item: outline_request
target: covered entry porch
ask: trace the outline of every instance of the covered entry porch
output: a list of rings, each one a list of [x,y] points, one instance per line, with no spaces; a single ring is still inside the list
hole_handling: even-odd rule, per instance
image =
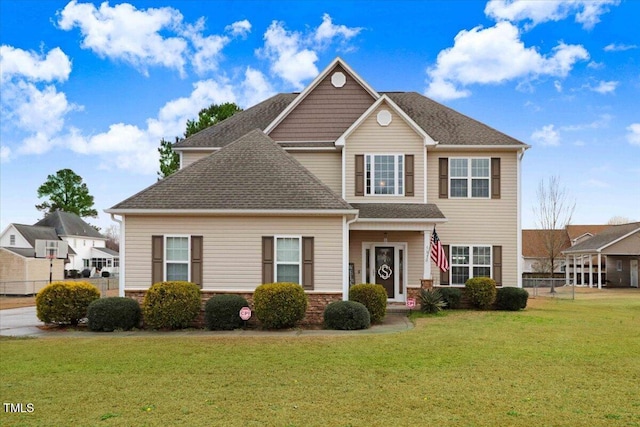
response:
[[[431,279],[430,240],[435,225],[447,221],[439,210],[434,204],[362,204],[354,205],[359,211],[358,219],[349,225],[349,286],[360,283],[373,283],[382,285],[386,289],[389,302],[406,302],[407,298],[415,297],[418,293],[423,279]]]

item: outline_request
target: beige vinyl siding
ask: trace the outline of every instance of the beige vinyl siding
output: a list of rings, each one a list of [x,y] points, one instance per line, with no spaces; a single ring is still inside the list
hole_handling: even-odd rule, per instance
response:
[[[606,248],[602,252],[603,254],[620,255],[640,255],[640,230],[622,240]]]
[[[127,215],[125,219],[126,262],[125,289],[148,288],[151,284],[151,235],[203,235],[203,289],[252,291],[262,283],[262,237],[278,235],[314,236],[314,268],[315,274],[314,291],[342,291],[342,216],[324,217],[188,217],[137,216]]]
[[[211,150],[205,151],[195,151],[190,150],[186,151],[182,151],[182,159],[181,168],[184,168],[197,161],[215,152]]]
[[[420,287],[420,281],[423,277],[424,269],[424,251],[423,247],[424,241],[423,233],[415,231],[389,231],[386,234],[388,244],[401,243],[407,243],[407,252],[405,255],[405,263],[407,263],[407,278],[405,278],[405,289],[408,287]],[[377,243],[383,244],[385,236],[383,231],[366,231],[350,231],[349,262],[354,264],[355,274],[355,283],[363,283],[363,242]],[[371,278],[373,282],[375,278]]]
[[[342,180],[341,152],[318,152],[292,151],[289,153],[294,157],[306,168],[317,177],[337,194],[341,196],[342,188]]]
[[[48,284],[50,264],[49,260],[38,258],[27,258],[19,255],[7,250],[0,249],[0,293],[15,295],[20,295],[35,294]],[[54,281],[64,280],[64,260],[60,259],[53,260],[52,277]]]
[[[517,152],[513,151],[494,152],[428,151],[427,176],[428,203],[436,203],[449,222],[437,225],[437,232],[444,245],[502,245],[502,286],[517,286],[517,266],[520,259],[517,249],[517,239],[518,235],[517,222],[518,217],[517,206]],[[458,198],[452,199],[438,198],[438,162],[440,157],[477,158],[501,158],[501,199]],[[437,282],[439,276],[433,272]]]
[[[335,69],[328,73],[325,79],[318,84],[305,98],[268,136],[277,141],[334,141],[359,117],[373,104],[374,98],[338,64]],[[333,87],[330,76],[339,71],[346,75],[346,84],[340,88]]]
[[[389,107],[383,103],[347,138],[344,149],[346,162],[345,167],[346,201],[356,203],[382,203],[386,202],[395,203],[423,203],[424,199],[424,140],[397,114]],[[397,154],[414,155],[414,196],[410,197],[402,196],[355,196],[355,156],[359,154]],[[392,113],[392,123],[385,127],[380,126],[377,122],[377,113],[384,108]]]

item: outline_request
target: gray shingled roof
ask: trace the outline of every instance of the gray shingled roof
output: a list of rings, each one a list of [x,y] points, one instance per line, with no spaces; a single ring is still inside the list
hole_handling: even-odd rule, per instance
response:
[[[113,257],[119,257],[119,252],[105,247],[93,247],[92,250],[102,252]]]
[[[1,248],[11,252],[12,252],[23,257],[30,258],[35,258],[35,249],[33,248],[23,248],[7,247],[3,247]]]
[[[441,145],[508,145],[527,146],[521,142],[480,122],[415,92],[387,92],[386,94],[431,137]]]
[[[396,203],[351,203],[353,207],[359,210],[359,219],[445,219],[444,215],[435,204]]]
[[[390,98],[429,135],[441,145],[484,145],[507,146],[527,146],[521,142],[480,122],[415,92],[381,92]],[[254,129],[264,130],[296,97],[295,93],[276,95],[256,105],[196,134],[174,145],[174,148],[218,148],[226,145]],[[281,143],[285,147],[308,146],[308,143]],[[334,147],[331,143],[323,143],[319,146]]]
[[[227,145],[255,129],[263,130],[299,95],[295,93],[282,93],[274,96],[244,111],[237,113],[217,124],[201,131],[175,144],[173,148],[208,148],[223,147]]]
[[[223,148],[162,180],[111,208],[108,212],[129,209],[159,209],[192,210],[196,209],[211,210],[246,209],[319,210],[352,209],[350,205],[306,169],[294,158],[260,130],[256,129]]]
[[[35,240],[60,240],[55,228],[48,226],[34,225],[12,224],[17,230],[28,242],[35,249]]]
[[[581,242],[564,251],[565,254],[577,253],[596,252],[606,247],[626,235],[640,229],[640,222],[635,222],[633,223],[618,225],[614,225],[588,239]]]
[[[35,226],[44,226],[53,227],[58,235],[59,236],[79,236],[91,238],[96,238],[105,239],[98,231],[75,214],[62,211],[56,211],[49,214],[44,218],[36,223]]]

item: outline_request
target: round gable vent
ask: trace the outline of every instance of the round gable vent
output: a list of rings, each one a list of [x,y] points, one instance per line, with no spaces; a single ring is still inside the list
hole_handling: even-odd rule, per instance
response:
[[[384,127],[388,126],[391,122],[392,120],[392,116],[391,114],[388,110],[384,109],[378,112],[377,117],[377,121],[379,125]]]
[[[346,81],[346,77],[344,73],[340,72],[336,72],[332,75],[331,80],[331,82],[334,87],[339,88],[343,87],[345,85]]]

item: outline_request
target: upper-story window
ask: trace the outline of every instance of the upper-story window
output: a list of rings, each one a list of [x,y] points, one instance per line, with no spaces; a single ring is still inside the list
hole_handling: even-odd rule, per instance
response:
[[[463,198],[490,198],[491,163],[489,158],[450,158],[449,163],[450,197]]]
[[[404,195],[404,155],[376,155],[370,154],[365,156],[365,173],[366,195]]]

